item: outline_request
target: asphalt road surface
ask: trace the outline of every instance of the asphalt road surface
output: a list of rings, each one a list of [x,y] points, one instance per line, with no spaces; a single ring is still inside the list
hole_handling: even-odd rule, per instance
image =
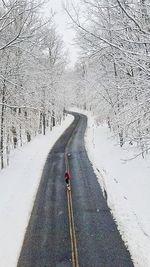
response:
[[[49,154],[44,168],[40,184],[27,230],[17,267],[134,267],[130,255],[125,246],[121,238],[101,190],[87,155],[84,144],[84,135],[87,123],[86,116],[75,113],[75,120],[71,125],[58,140]],[[66,168],[70,168],[71,178],[71,190],[69,191],[66,187],[64,176]]]

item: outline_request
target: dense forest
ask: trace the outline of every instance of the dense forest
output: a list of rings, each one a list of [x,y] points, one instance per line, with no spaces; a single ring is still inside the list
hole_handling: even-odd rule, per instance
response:
[[[100,117],[100,121],[106,121],[109,127],[117,137],[121,147],[126,143],[132,145],[136,145],[140,148],[139,155],[143,155],[148,152],[150,145],[150,6],[149,1],[145,0],[81,0],[79,5],[66,5],[65,10],[70,19],[72,26],[76,32],[76,42],[80,49],[80,56],[76,65],[75,75],[76,79],[75,89],[77,98],[77,102],[81,108],[85,108],[91,110]]]
[[[125,144],[136,145],[140,148],[139,155],[145,156],[150,147],[150,75],[150,5],[148,0],[81,0],[78,5],[69,1],[64,7],[64,9],[76,34],[75,42],[80,49],[79,57],[73,71],[66,70],[68,59],[62,39],[58,33],[54,21],[54,15],[52,11],[47,19],[43,15],[42,10],[45,0],[3,0],[0,4],[0,156],[1,168],[9,164],[9,155],[11,150],[28,142],[39,133],[45,134],[46,129],[50,129],[61,121],[64,115],[64,110],[66,103],[72,103],[80,107],[91,111],[98,115],[101,121],[106,121],[109,128],[116,134],[121,147]]]
[[[30,141],[37,133],[41,133],[45,134],[46,128],[51,129],[55,124],[60,123],[63,116],[64,104],[64,89],[62,84],[67,58],[64,48],[63,42],[61,38],[57,33],[54,21],[54,16],[53,12],[50,13],[49,18],[45,18],[42,13],[42,9],[45,2],[41,0],[7,0],[0,3],[0,141],[1,169],[9,163],[9,154],[11,149],[21,146],[25,143]]]

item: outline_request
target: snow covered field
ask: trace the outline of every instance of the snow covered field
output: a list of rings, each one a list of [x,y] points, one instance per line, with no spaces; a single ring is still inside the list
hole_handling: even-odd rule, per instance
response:
[[[38,136],[25,146],[13,151],[11,154],[10,162],[10,166],[0,172],[0,267],[16,267],[18,258],[22,244],[26,228],[29,220],[42,172],[43,167],[47,156],[50,150],[56,141],[67,127],[70,125],[73,120],[73,116],[68,115],[66,119],[61,126],[57,126],[53,128],[52,132],[46,134],[46,136]]]
[[[135,148],[131,146],[123,149],[119,147],[116,139],[112,135],[106,124],[96,126],[92,117],[88,113],[88,126],[86,134],[86,145],[89,157],[92,163],[100,184],[107,191],[108,199],[108,204],[116,221],[122,236],[131,254],[135,267],[150,267],[150,211],[149,207],[150,201],[150,154],[144,160],[140,157],[133,160],[124,161],[133,157],[137,152]]]
[[[126,244],[130,251],[135,267],[150,267],[150,213],[149,209],[150,197],[150,181],[149,177],[150,167],[150,156],[143,160],[140,156],[134,160],[124,161],[131,158],[138,152],[131,146],[123,149],[119,147],[116,139],[114,138],[105,124],[97,126],[93,118],[88,112],[88,126],[85,138],[87,151],[102,188],[107,191],[108,198],[107,200],[122,236]],[[17,261],[32,208],[40,180],[43,167],[48,153],[57,139],[65,129],[69,126],[73,119],[73,116],[68,116],[61,126],[53,128],[53,131],[45,136],[38,136],[29,144],[12,152],[11,155],[10,166],[6,169],[0,172],[0,266],[5,267],[16,267]]]

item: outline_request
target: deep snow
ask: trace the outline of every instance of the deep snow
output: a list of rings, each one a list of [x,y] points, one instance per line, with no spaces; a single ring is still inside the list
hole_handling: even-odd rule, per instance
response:
[[[118,143],[105,124],[96,125],[94,118],[90,113],[75,110],[87,114],[88,118],[88,125],[85,137],[86,146],[89,157],[91,161],[101,187],[107,191],[108,199],[108,204],[115,219],[122,237],[130,251],[135,267],[150,267],[150,212],[148,206],[150,202],[150,180],[149,176],[150,168],[150,156],[143,160],[140,156],[134,160],[124,161],[124,159],[132,158],[136,152],[135,148],[130,146],[123,149],[119,147]],[[28,223],[44,165],[47,155],[55,142],[61,134],[70,124],[73,120],[73,116],[68,116],[62,126],[55,127],[51,133],[47,133],[46,136],[38,136],[30,143],[22,148],[15,150],[11,153],[11,159],[9,167],[0,172],[0,266],[5,267],[16,267],[26,228]]]
[[[61,126],[57,126],[53,128],[52,132],[47,133],[46,136],[39,135],[29,143],[23,147],[15,150],[11,153],[10,166],[6,169],[0,171],[0,267],[16,267],[22,244],[24,237],[25,231],[28,224],[34,201],[39,184],[44,164],[47,156],[50,150],[56,141],[73,120],[73,116],[70,115],[69,114]]]
[[[126,245],[129,250],[135,267],[150,267],[150,211],[149,207],[150,199],[150,154],[144,160],[142,157],[138,157],[133,160],[129,160],[139,153],[138,149],[129,145],[123,148],[120,147],[118,141],[105,123],[96,124],[99,118],[91,114],[91,112],[84,111],[80,109],[72,107],[70,110],[84,114],[88,117],[88,123],[85,135],[85,143],[88,156],[92,164],[102,190],[107,192],[107,201],[122,237]]]
[[[88,126],[85,139],[86,141],[86,146],[89,157],[92,163],[100,184],[102,188],[106,190],[108,198],[108,204],[111,209],[113,216],[117,223],[118,227],[123,239],[128,247],[135,266],[138,267],[150,267],[150,211],[149,207],[150,201],[150,156],[149,154],[145,160],[140,157],[133,160],[128,160],[138,153],[137,149],[135,147],[127,146],[124,149],[119,147],[118,141],[110,131],[105,123],[97,126],[93,117],[88,112]]]

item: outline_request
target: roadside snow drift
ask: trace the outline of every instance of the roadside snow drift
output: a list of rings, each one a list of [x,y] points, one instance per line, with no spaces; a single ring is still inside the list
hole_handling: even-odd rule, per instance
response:
[[[108,204],[111,209],[113,216],[116,221],[119,230],[125,243],[129,250],[135,266],[138,267],[150,267],[150,210],[149,206],[150,202],[150,156],[149,154],[145,160],[140,157],[133,160],[129,160],[138,152],[135,147],[129,146],[121,148],[106,124],[101,124],[97,126],[92,116],[87,112],[88,120],[88,126],[85,139],[89,157],[92,163],[102,189],[106,190],[108,198]]]
[[[0,171],[0,267],[16,267],[18,259],[22,245],[26,228],[28,224],[34,201],[39,184],[44,164],[47,156],[50,150],[56,141],[73,120],[73,116],[68,115],[64,122],[63,122],[61,126],[57,126],[53,128],[52,132],[47,133],[46,136],[39,135],[29,143],[23,147],[13,151],[11,154],[10,165],[7,169]]]
[[[150,267],[150,210],[149,206],[150,202],[150,155],[148,154],[146,158],[138,157],[133,160],[130,160],[140,152],[133,146],[129,145],[123,148],[120,147],[118,141],[105,123],[101,123],[97,124],[94,115],[92,116],[90,112],[84,111],[77,108],[71,108],[72,111],[84,114],[88,117],[88,123],[85,135],[85,142],[88,155],[92,164],[102,190],[107,192],[107,201],[122,237],[126,245],[129,250],[135,267]]]

